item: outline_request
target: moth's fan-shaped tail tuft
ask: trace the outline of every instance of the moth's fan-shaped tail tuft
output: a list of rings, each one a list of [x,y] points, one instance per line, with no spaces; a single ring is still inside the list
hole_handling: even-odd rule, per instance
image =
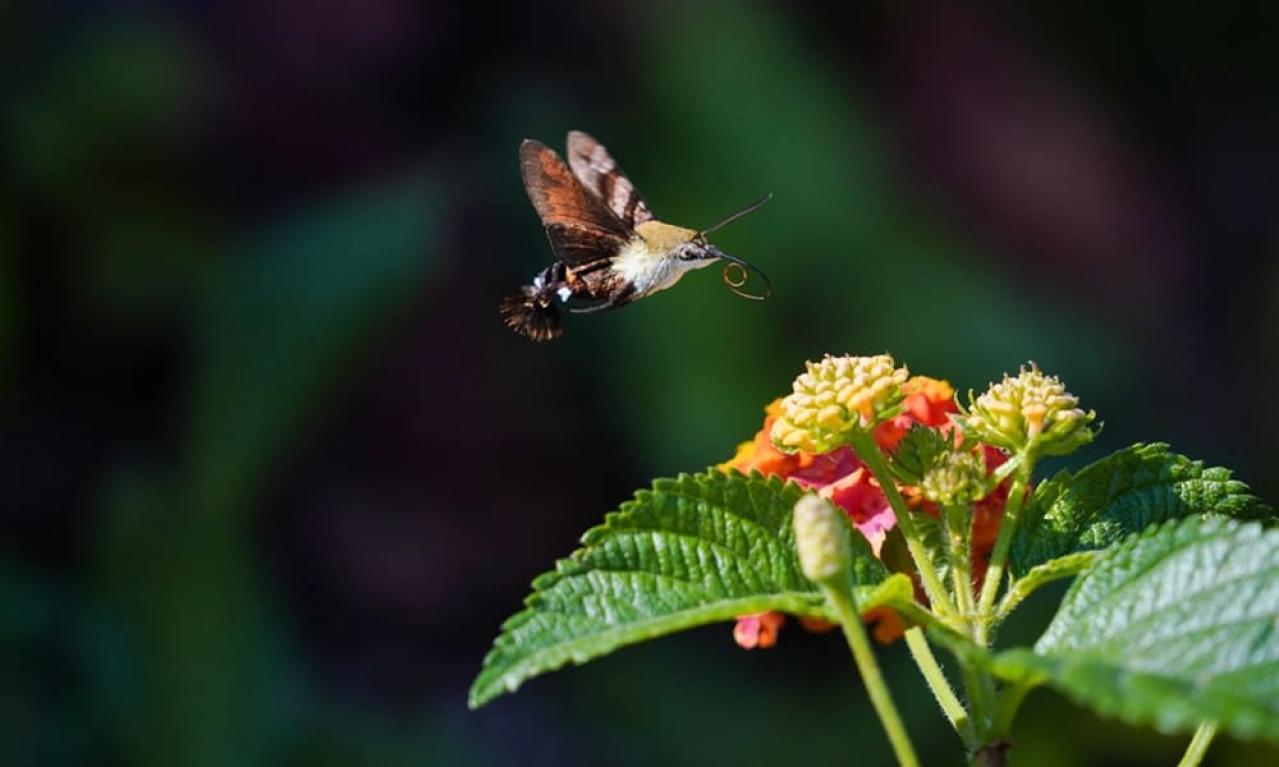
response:
[[[535,341],[548,341],[562,334],[561,311],[555,300],[554,295],[531,286],[525,286],[520,293],[504,298],[500,304],[500,313],[506,325],[516,332]]]

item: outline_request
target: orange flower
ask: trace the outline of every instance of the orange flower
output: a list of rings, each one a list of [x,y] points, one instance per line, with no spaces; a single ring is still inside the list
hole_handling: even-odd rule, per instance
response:
[[[863,618],[864,622],[874,624],[872,634],[877,641],[886,645],[900,638],[904,635],[906,627],[900,616],[893,609],[882,607],[876,607],[866,612]]]
[[[742,443],[733,459],[718,466],[723,471],[736,470],[746,474],[755,469],[763,474],[777,476],[817,492],[842,508],[870,543],[876,555],[887,533],[896,522],[886,499],[851,448],[841,447],[823,454],[796,453],[788,456],[774,447],[769,437],[773,423],[780,414],[780,400],[776,400],[765,408],[766,417],[763,426],[752,441]]]
[[[988,556],[993,547],[998,533],[999,523],[1009,492],[1010,480],[1006,480],[974,505],[972,537],[972,546],[975,555]],[[982,453],[988,474],[993,472],[1008,460],[1008,456],[997,448],[987,445],[982,445]]]
[[[878,426],[875,433],[875,441],[884,449],[894,449],[910,428],[916,424],[946,430],[952,429],[949,416],[958,411],[953,388],[948,382],[923,376],[914,376],[903,385],[904,396],[902,413]]]
[[[763,426],[751,441],[740,444],[734,458],[720,465],[721,471],[735,470],[749,474],[751,470],[793,481],[805,488],[814,490],[843,509],[857,528],[866,538],[877,556],[887,534],[896,523],[896,518],[876,481],[850,448],[840,447],[823,454],[798,453],[788,455],[775,448],[770,437],[773,425],[781,413],[781,398],[766,406]],[[879,426],[875,433],[876,442],[886,449],[894,448],[907,431],[916,423],[935,428],[950,428],[949,414],[958,412],[953,389],[948,382],[917,375],[903,385],[904,396],[902,413]]]
[[[816,492],[844,510],[857,530],[867,539],[876,557],[896,518],[876,480],[850,447],[840,447],[824,454],[797,453],[789,456],[774,447],[770,437],[772,426],[781,413],[780,398],[766,406],[764,424],[751,441],[741,443],[734,457],[718,467],[724,471],[735,470],[745,473],[758,469],[762,474],[776,476]],[[902,413],[877,426],[874,436],[879,447],[892,451],[911,427],[918,424],[952,433],[951,415],[958,412],[953,388],[945,381],[916,375],[903,385]],[[1009,481],[1005,482],[974,505],[972,536],[973,575],[976,586],[980,587],[1007,499]],[[739,645],[748,649],[773,647],[785,618],[781,613],[768,612],[739,617],[733,636]],[[867,623],[875,623],[874,636],[885,644],[901,636],[905,628],[899,616],[890,609],[875,609],[866,614]],[[916,488],[902,487],[902,491],[910,506],[935,517],[938,508],[923,499]],[[987,471],[992,472],[1009,459],[1005,453],[993,446],[981,445]],[[804,619],[799,622],[809,631],[828,627],[822,620]],[[956,431],[955,440],[963,439]]]
[[[974,506],[971,544],[973,581],[976,589],[982,586],[987,565],[997,537],[1003,513],[1009,494],[1011,478],[1003,482],[984,498],[978,501]],[[1008,456],[1001,450],[992,446],[983,444],[982,451],[988,473],[993,472],[1008,460]],[[1025,491],[1028,497],[1033,488],[1028,486]]]
[[[866,539],[877,557],[888,533],[896,525],[896,518],[878,483],[855,453],[846,446],[821,454],[797,453],[789,456],[775,448],[770,437],[773,425],[781,413],[781,398],[766,406],[764,423],[752,440],[740,444],[733,458],[718,467],[724,471],[735,470],[748,474],[753,470],[787,480],[818,493],[842,509]],[[902,386],[905,394],[902,413],[876,428],[875,439],[885,449],[893,449],[907,431],[916,423],[935,428],[950,428],[949,414],[958,412],[952,387],[947,382],[917,375]],[[747,649],[773,646],[782,621],[770,618],[766,624],[761,616],[778,614],[766,613],[740,617],[734,632],[735,641]],[[887,642],[902,635],[901,620],[891,610],[879,610],[869,619],[877,622],[876,639]]]
[[[757,470],[766,475],[774,475],[787,478],[807,460],[813,457],[802,454],[786,455],[773,446],[770,436],[772,426],[781,413],[781,398],[777,398],[765,407],[765,418],[763,426],[751,440],[740,444],[734,457],[718,466],[721,471],[735,469],[747,475],[753,470]]]

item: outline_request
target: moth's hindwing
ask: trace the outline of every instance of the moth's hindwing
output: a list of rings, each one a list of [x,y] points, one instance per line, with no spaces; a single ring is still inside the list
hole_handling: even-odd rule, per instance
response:
[[[520,146],[521,169],[527,193],[545,228],[556,256],[567,264],[572,266],[615,255],[633,235],[632,230],[587,189],[555,152],[540,142],[526,139]]]
[[[590,135],[580,131],[570,131],[567,140],[568,160],[573,172],[586,188],[609,208],[613,214],[631,228],[655,218],[634,186],[603,145]]]

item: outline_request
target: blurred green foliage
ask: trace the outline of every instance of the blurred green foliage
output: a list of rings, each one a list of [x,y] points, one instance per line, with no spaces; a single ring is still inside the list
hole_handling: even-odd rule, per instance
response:
[[[643,65],[656,114],[643,144],[642,173],[631,170],[657,214],[694,227],[713,220],[730,206],[768,190],[776,199],[758,213],[716,236],[727,250],[757,263],[780,283],[774,299],[761,305],[736,300],[705,274],[689,279],[699,284],[666,293],[594,331],[612,356],[608,365],[622,401],[644,404],[625,409],[627,427],[642,440],[643,454],[656,462],[643,469],[657,475],[697,466],[726,451],[726,435],[748,435],[757,425],[761,404],[784,394],[803,361],[828,353],[890,351],[914,371],[977,387],[1030,357],[1066,375],[1079,390],[1121,386],[1132,382],[1121,342],[1084,317],[1066,315],[1042,295],[1026,296],[1005,279],[983,268],[970,250],[897,189],[883,160],[888,150],[860,96],[832,80],[822,62],[812,57],[782,14],[756,6],[706,4],[685,10],[680,25],[667,25],[660,15],[648,16],[653,44]],[[695,412],[700,428],[691,431],[684,422]]]
[[[276,763],[281,749],[269,691],[278,686],[278,646],[269,622],[250,549],[252,509],[258,504],[261,474],[316,413],[341,379],[359,367],[367,349],[363,346],[422,286],[438,224],[429,214],[433,190],[420,174],[316,206],[266,231],[247,236],[219,273],[210,275],[199,323],[200,342],[190,376],[189,435],[176,466],[157,467],[142,481],[125,479],[106,517],[105,581],[114,583],[124,601],[136,600],[140,647],[150,666],[145,677],[154,684],[142,697],[148,710],[135,733],[135,760],[179,764]]]
[[[906,182],[894,127],[850,53],[860,30],[826,23],[834,11],[773,4],[675,4],[550,14],[511,4],[494,9],[384,1],[321,8],[243,4],[2,4],[8,90],[0,115],[0,412],[6,461],[0,553],[0,750],[12,764],[562,764],[881,763],[889,753],[849,672],[838,642],[789,628],[774,652],[743,654],[720,628],[669,639],[536,684],[474,716],[465,713],[465,692],[497,624],[525,591],[522,583],[574,543],[551,519],[589,523],[652,477],[717,463],[759,427],[761,406],[784,391],[803,360],[827,352],[891,352],[915,370],[975,388],[1032,357],[1113,422],[1098,447],[1167,438],[1179,451],[1232,466],[1265,497],[1269,456],[1255,448],[1270,416],[1226,422],[1163,407],[1149,369],[1162,349],[1191,393],[1182,361],[1208,348],[1238,368],[1274,346],[1273,285],[1230,293],[1232,337],[1156,336],[1124,325],[1068,291],[999,269],[967,227]],[[300,606],[260,528],[275,510],[270,485],[307,449],[339,439],[320,428],[334,419],[375,420],[342,395],[382,375],[387,361],[420,396],[388,401],[405,423],[469,427],[400,460],[394,483],[425,474],[413,497],[439,545],[419,569],[445,574],[407,598],[407,619],[381,604],[332,619],[390,635],[397,619],[432,632],[394,676],[415,692],[398,698],[360,686],[378,673],[369,657],[317,660]],[[491,305],[550,257],[518,182],[514,148],[525,135],[554,143],[568,128],[588,129],[607,142],[661,219],[700,226],[768,190],[777,196],[766,208],[715,236],[724,249],[759,264],[774,280],[775,298],[762,304],[734,299],[710,271],[617,314],[572,318],[564,340],[533,349],[506,335]],[[1034,693],[1016,732],[1020,761],[1033,765],[1116,764],[1111,743],[1165,765],[1184,742],[1093,719],[1048,692]],[[1106,43],[1106,67],[1124,64],[1139,31],[1135,77],[1152,78],[1197,30],[1197,12],[1167,7],[1152,17],[1095,3],[1071,10],[1077,46]],[[900,646],[883,652],[909,727],[929,764],[955,748]],[[332,581],[404,577],[372,553],[357,566],[334,556]],[[1275,754],[1223,739],[1209,756],[1216,765],[1269,764]],[[1038,594],[1007,635],[1033,638],[1052,611]],[[543,498],[578,484],[580,507],[552,508]],[[1232,44],[1224,38],[1194,49],[1194,62],[1216,61]],[[295,482],[329,492],[322,462]],[[1201,319],[1189,305],[1166,321],[1183,330]],[[465,559],[485,539],[503,555]],[[297,538],[323,525],[310,508]],[[384,512],[371,501],[350,513],[360,519]],[[528,518],[554,532],[525,537]],[[1227,239],[1220,259],[1244,248]],[[524,462],[553,471],[519,473]]]

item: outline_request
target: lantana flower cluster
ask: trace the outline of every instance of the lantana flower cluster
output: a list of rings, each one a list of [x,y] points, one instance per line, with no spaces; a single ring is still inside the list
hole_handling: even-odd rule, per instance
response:
[[[1008,494],[1008,481],[996,483],[990,477],[1017,450],[1052,434],[1049,444],[1090,439],[1092,414],[1077,409],[1077,402],[1056,380],[1033,369],[995,385],[964,410],[957,404],[953,387],[946,380],[911,375],[888,355],[865,357],[828,357],[813,363],[794,382],[792,395],[772,401],[765,409],[765,420],[753,439],[740,445],[734,457],[720,466],[721,470],[777,476],[814,492],[841,509],[878,557],[898,521],[880,484],[849,443],[848,432],[856,428],[870,434],[877,449],[890,456],[914,426],[935,430],[956,451],[944,454],[916,484],[896,483],[910,510],[936,517],[941,506],[972,505],[971,551],[973,579],[978,588],[997,535]],[[780,613],[768,612],[738,617],[734,632],[735,642],[747,649],[772,647],[786,618]],[[866,619],[876,622],[875,637],[885,643],[900,636],[904,628],[895,613],[886,610],[869,612]],[[830,627],[820,621],[802,619],[806,628],[817,630]]]
[[[882,420],[882,416],[899,403],[903,396],[902,386],[909,376],[906,368],[896,368],[888,354],[869,357],[835,357],[827,355],[821,362],[807,362],[807,371],[795,380],[792,394],[781,401],[782,416],[775,421],[771,434],[772,441],[784,449],[820,454],[829,451],[840,444],[845,433],[853,427],[866,428]]]
[[[1092,440],[1094,433],[1088,426],[1095,420],[1095,412],[1081,410],[1077,397],[1068,392],[1062,382],[1054,376],[1046,375],[1032,362],[1028,370],[1024,366],[1016,377],[1005,375],[1002,381],[991,385],[986,392],[975,398],[970,394],[970,406],[962,421],[964,427],[982,441],[1009,451],[1030,450],[1046,455],[1065,455]]]

